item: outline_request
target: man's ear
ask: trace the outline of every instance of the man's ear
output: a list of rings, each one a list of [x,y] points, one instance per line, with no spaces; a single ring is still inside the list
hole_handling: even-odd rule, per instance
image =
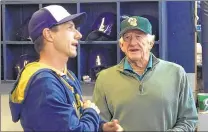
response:
[[[154,41],[152,41],[151,43],[150,41],[149,49],[151,52],[151,48],[152,49],[154,45]]]
[[[150,35],[152,36],[148,36],[150,37],[149,42],[149,50],[150,52],[153,47],[155,43],[155,36],[154,35]]]
[[[123,46],[124,42],[122,36],[119,40],[119,45],[122,51],[124,52]]]
[[[52,42],[54,38],[52,33],[49,28],[45,28],[42,33],[45,40],[51,42]]]

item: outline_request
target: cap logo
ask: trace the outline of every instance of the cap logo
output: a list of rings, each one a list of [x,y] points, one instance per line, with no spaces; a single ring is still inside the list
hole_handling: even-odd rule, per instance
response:
[[[129,18],[128,21],[131,26],[137,26],[137,19],[135,18]]]
[[[105,18],[102,18],[102,21],[100,26],[98,30],[102,32],[104,32],[105,24],[104,26],[105,20]]]

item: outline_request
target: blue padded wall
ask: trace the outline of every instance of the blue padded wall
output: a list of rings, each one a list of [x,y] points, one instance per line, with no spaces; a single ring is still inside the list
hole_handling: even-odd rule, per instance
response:
[[[194,35],[195,35],[194,14],[194,2],[190,1],[180,1],[176,2],[168,1],[167,4],[167,38],[168,56],[168,60],[179,64],[184,67],[187,73],[195,73],[195,39]]]

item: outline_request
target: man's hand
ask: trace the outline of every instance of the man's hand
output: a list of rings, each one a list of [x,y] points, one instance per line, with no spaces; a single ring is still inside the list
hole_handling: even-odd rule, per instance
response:
[[[108,122],[104,124],[103,123],[103,128],[102,128],[104,132],[118,132],[125,131],[123,129],[119,124],[118,120],[114,119],[112,122]]]
[[[93,108],[99,115],[100,111],[96,105],[89,100],[86,101],[84,101],[83,104],[83,109],[89,108]]]

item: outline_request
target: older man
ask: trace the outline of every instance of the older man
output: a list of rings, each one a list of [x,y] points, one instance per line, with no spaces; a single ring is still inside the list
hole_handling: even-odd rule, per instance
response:
[[[56,5],[49,5],[35,12],[32,17],[29,23],[29,33],[36,50],[39,54],[40,58],[38,62],[34,62],[27,64],[20,74],[12,92],[11,91],[10,105],[13,121],[16,122],[20,120],[24,131],[75,131],[73,132],[82,131],[96,131],[100,130],[107,131],[112,131],[123,130],[116,120],[106,123],[99,118],[99,110],[95,104],[88,100],[84,101],[82,98],[82,91],[78,80],[74,74],[66,69],[66,66],[69,58],[77,57],[77,50],[78,40],[80,40],[82,36],[80,32],[75,27],[83,23],[86,17],[85,12],[71,15],[62,6]]]
[[[148,19],[137,16],[133,16],[122,21],[121,26],[120,39],[119,41],[121,50],[125,53],[126,57],[117,65],[102,71],[100,73],[97,78],[94,90],[93,99],[95,103],[101,111],[101,116],[105,121],[109,121],[113,119],[118,119],[121,125],[124,129],[124,131],[194,131],[198,120],[196,107],[188,80],[184,69],[180,65],[157,58],[150,52],[154,44],[154,35],[152,35],[152,26]]]

